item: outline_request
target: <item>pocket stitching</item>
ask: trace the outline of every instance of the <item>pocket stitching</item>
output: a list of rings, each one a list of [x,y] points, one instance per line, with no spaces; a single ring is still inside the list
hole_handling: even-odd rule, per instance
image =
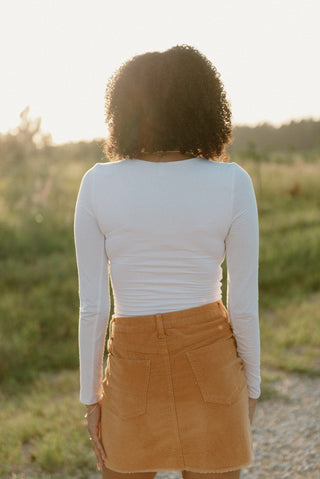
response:
[[[106,399],[109,399],[108,408],[110,404],[110,409],[112,409],[115,414],[124,419],[139,416],[145,413],[146,409],[147,397],[147,393],[149,382],[150,377],[151,359],[140,359],[124,358],[120,358],[110,353],[110,368],[111,366],[111,361],[118,360],[132,361],[137,362],[144,363],[145,371],[145,376],[143,389],[139,388],[141,391],[140,401],[140,405],[136,405],[136,410],[131,413],[125,413],[121,412],[120,408],[114,406],[114,403],[118,404],[116,400],[113,396],[112,392],[112,388],[105,389],[105,393],[104,395]],[[108,378],[110,375],[108,373]]]
[[[209,404],[225,404],[230,405],[236,402],[238,394],[246,387],[246,379],[243,370],[237,371],[238,378],[232,392],[226,397],[214,396],[206,390],[206,385],[201,375],[199,368],[197,368],[197,360],[196,355],[198,352],[207,348],[210,350],[210,347],[214,349],[217,345],[221,345],[222,343],[227,342],[222,340],[202,347],[187,351],[186,352],[187,357],[197,384],[199,388],[203,401]],[[242,362],[241,358],[237,356],[240,360]],[[193,357],[191,356],[195,353]]]

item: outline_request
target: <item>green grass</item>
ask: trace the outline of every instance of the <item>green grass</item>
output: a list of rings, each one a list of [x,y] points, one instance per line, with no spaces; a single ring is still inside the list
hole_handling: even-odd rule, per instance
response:
[[[89,470],[94,471],[95,463],[82,418],[83,406],[79,403],[77,330],[78,324],[77,276],[73,242],[73,212],[81,176],[95,161],[79,161],[74,157],[51,160],[48,166],[46,157],[40,156],[36,161],[22,162],[18,175],[7,166],[7,173],[0,177],[0,186],[3,193],[0,200],[0,284],[1,290],[0,321],[0,419],[3,433],[0,434],[0,478],[22,477],[30,468],[32,477],[89,477]],[[260,224],[260,266],[259,273],[260,295],[261,356],[264,375],[262,399],[274,397],[273,378],[267,371],[293,371],[311,375],[320,375],[320,284],[319,275],[320,253],[320,160],[313,156],[311,162],[296,155],[280,159],[275,156],[260,164],[260,169],[251,161],[233,158],[251,174],[257,195]],[[225,300],[225,281],[222,294]]]
[[[76,371],[61,371],[57,373],[41,373],[36,380],[14,393],[5,391],[0,397],[0,419],[4,433],[0,434],[0,477],[6,478],[17,477],[23,478],[29,472],[32,478],[48,477],[71,477],[84,478],[89,477],[89,470],[94,471],[95,463],[95,457],[91,447],[84,417],[84,407],[79,403],[78,394],[78,375]]]
[[[319,375],[320,369],[320,356],[319,352],[320,336],[320,292],[309,295],[304,299],[300,300],[292,300],[286,304],[283,302],[273,308],[269,308],[263,311],[261,323],[262,353],[262,363],[277,368],[289,371],[305,373],[311,375]]]

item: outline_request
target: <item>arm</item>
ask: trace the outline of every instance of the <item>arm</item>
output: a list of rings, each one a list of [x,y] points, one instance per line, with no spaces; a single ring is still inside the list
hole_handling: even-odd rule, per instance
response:
[[[74,222],[74,232],[78,273],[80,307],[78,336],[79,346],[80,374],[80,402],[87,405],[98,402],[102,393],[103,359],[105,340],[110,309],[109,283],[108,272],[108,260],[105,249],[105,238],[99,227],[94,212],[94,200],[93,196],[94,190],[94,169],[90,169],[83,177],[77,199]]]
[[[250,177],[247,172],[238,165],[235,165],[233,208],[232,222],[225,241],[226,247],[226,255],[228,276],[227,277],[227,308],[232,328],[237,344],[237,351],[243,361],[245,374],[247,379],[249,397],[256,400],[260,395],[260,344],[258,298],[258,272],[259,238],[258,215],[256,200],[253,185]]]

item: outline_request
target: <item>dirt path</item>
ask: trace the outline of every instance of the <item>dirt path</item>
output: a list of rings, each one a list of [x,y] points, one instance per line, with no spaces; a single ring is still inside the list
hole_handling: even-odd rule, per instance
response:
[[[320,378],[310,378],[300,375],[282,373],[281,378],[273,384],[279,396],[270,400],[258,401],[253,424],[254,458],[253,466],[241,472],[241,479],[320,479]],[[175,472],[157,473],[156,479],[177,479],[181,477],[180,473]]]

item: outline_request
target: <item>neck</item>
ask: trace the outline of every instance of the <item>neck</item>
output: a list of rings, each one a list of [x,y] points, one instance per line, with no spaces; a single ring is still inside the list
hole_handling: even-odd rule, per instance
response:
[[[155,152],[151,152],[153,153],[146,152],[142,152],[135,158],[140,159],[147,161],[153,161],[157,162],[178,161],[182,160],[189,159],[195,156],[195,155],[191,153],[187,153],[183,154],[179,151],[159,151]]]

